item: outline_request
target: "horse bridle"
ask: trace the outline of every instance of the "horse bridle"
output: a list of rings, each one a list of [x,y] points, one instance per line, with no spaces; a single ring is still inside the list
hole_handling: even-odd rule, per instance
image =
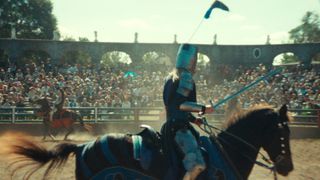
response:
[[[277,155],[275,158],[275,162],[273,162],[273,167],[272,165],[273,169],[272,170],[274,174],[274,179],[276,180],[277,178],[276,170],[277,164],[279,164],[282,160],[286,159],[284,158],[286,153],[287,153],[285,149],[284,150],[285,146],[285,143],[284,145],[285,138],[284,134],[286,133],[284,133],[286,126],[288,129],[288,123],[286,122],[278,122],[278,124],[277,125],[280,132],[280,142],[281,142],[280,146],[281,150],[281,154]]]
[[[281,154],[277,155],[274,162],[269,158],[268,158],[263,154],[256,148],[251,144],[239,137],[233,134],[221,129],[211,125],[208,123],[205,117],[202,117],[203,127],[199,126],[199,128],[209,135],[215,137],[216,137],[213,131],[214,130],[218,130],[216,131],[222,132],[239,141],[258,153],[266,163],[261,162],[256,160],[254,160],[245,154],[241,153],[240,154],[255,164],[256,164],[266,169],[270,170],[273,174],[275,180],[277,180],[277,173],[276,168],[278,163],[279,164],[283,159],[284,161],[284,156],[287,152],[283,149],[285,148],[285,144],[283,143],[280,144],[282,151],[281,149]],[[282,122],[278,121],[278,130],[279,128],[281,133],[280,140],[282,142],[284,142],[285,138],[283,135],[284,133],[284,127],[289,125],[288,124],[287,122]],[[236,149],[229,144],[229,143],[222,139],[219,139],[223,141],[232,148]]]

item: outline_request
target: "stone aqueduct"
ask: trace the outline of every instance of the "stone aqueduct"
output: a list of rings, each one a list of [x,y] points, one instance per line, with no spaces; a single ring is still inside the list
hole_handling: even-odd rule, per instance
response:
[[[51,63],[57,63],[64,53],[70,51],[84,51],[91,57],[93,62],[99,64],[102,56],[105,52],[120,51],[129,55],[133,63],[139,63],[142,59],[143,55],[149,52],[160,52],[165,54],[169,57],[171,61],[175,61],[176,54],[179,44],[175,43],[127,43],[105,42],[85,42],[63,41],[19,39],[0,39],[0,49],[6,52],[10,61],[15,61],[19,59],[25,51],[31,50],[44,51],[51,57]],[[289,44],[267,45],[222,45],[196,44],[199,48],[199,53],[205,54],[210,60],[211,65],[223,64],[233,66],[237,66],[241,64],[246,66],[254,65],[262,63],[268,66],[271,66],[276,56],[280,54],[290,52],[297,56],[302,63],[306,64],[310,64],[313,57],[320,52],[320,43],[306,43],[304,44]]]

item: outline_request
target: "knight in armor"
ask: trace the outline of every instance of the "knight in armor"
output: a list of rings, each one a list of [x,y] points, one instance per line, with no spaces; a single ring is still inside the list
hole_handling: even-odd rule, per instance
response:
[[[197,47],[190,44],[182,44],[179,48],[176,60],[176,67],[167,77],[164,85],[163,98],[166,110],[166,122],[162,127],[162,133],[164,136],[165,151],[172,159],[172,156],[176,157],[176,151],[173,147],[177,146],[178,151],[182,153],[182,163],[186,171],[183,177],[184,180],[194,180],[206,167],[205,162],[200,150],[198,142],[199,133],[192,127],[191,122],[200,126],[202,122],[201,118],[194,116],[191,112],[202,113],[213,113],[213,108],[209,105],[204,105],[196,102],[196,88],[193,76],[196,70],[197,58]],[[174,179],[170,177],[167,179]],[[174,161],[170,162],[174,164]],[[174,167],[176,165],[170,165]]]
[[[53,117],[55,113],[59,113],[62,112],[64,103],[64,91],[61,89],[59,89],[60,94],[53,102],[53,104],[51,110],[49,114],[49,120],[52,121],[53,119]]]

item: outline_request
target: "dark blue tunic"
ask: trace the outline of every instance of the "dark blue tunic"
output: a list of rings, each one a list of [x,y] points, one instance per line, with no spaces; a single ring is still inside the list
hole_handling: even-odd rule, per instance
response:
[[[179,107],[181,104],[187,101],[190,102],[196,102],[196,90],[194,82],[193,85],[193,89],[186,98],[185,96],[184,96],[176,92],[179,84],[179,80],[177,80],[173,82],[172,78],[168,78],[166,81],[163,92],[163,98],[164,104],[166,108],[167,118],[167,122],[170,121],[175,124],[177,123],[180,124],[187,124],[195,119],[191,112],[183,111],[180,110]]]
[[[164,104],[166,108],[167,119],[161,129],[163,145],[163,150],[168,158],[169,166],[169,170],[166,175],[164,179],[168,180],[175,179],[179,179],[178,177],[183,176],[183,172],[180,167],[182,162],[178,159],[180,151],[175,149],[176,145],[174,138],[176,132],[180,129],[189,129],[194,134],[197,139],[199,135],[190,123],[196,119],[191,112],[183,111],[179,109],[180,105],[185,102],[196,102],[196,94],[195,85],[193,82],[193,89],[187,97],[186,97],[176,92],[179,86],[179,80],[176,80],[173,82],[172,78],[167,78],[164,87],[163,94],[163,98]]]

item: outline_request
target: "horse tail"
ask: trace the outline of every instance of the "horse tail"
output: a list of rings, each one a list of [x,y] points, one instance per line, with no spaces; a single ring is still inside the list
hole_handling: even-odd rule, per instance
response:
[[[71,143],[62,143],[57,145],[52,149],[48,149],[46,148],[38,142],[33,141],[35,140],[30,139],[15,137],[15,141],[9,146],[8,153],[14,156],[16,160],[12,162],[10,166],[14,167],[11,176],[12,178],[16,172],[20,169],[28,166],[31,168],[24,174],[24,179],[29,179],[31,175],[37,171],[41,167],[49,163],[48,167],[43,176],[45,180],[52,170],[60,167],[65,164],[70,154],[76,152],[78,145]]]

